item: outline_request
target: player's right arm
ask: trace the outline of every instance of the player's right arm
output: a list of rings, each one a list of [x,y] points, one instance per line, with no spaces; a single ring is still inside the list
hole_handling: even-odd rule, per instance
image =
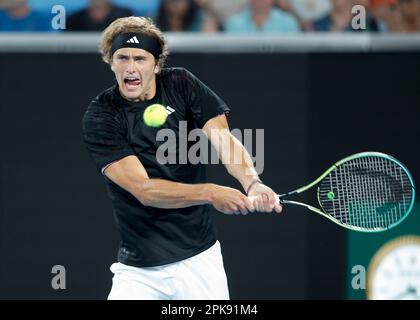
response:
[[[206,204],[212,204],[217,210],[227,214],[238,212],[245,214],[249,211],[255,211],[248,198],[238,190],[231,188],[209,183],[201,184],[187,184],[175,182],[163,179],[151,179],[139,159],[136,156],[132,155],[123,158],[110,164],[105,168],[104,173],[109,179],[130,193],[135,197],[144,205],[167,209],[172,208],[180,208],[197,205]]]

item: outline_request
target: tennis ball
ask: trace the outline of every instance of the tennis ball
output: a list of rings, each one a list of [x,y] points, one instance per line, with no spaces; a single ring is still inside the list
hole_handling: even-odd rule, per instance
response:
[[[165,122],[167,118],[167,112],[164,106],[160,104],[154,104],[149,106],[145,109],[145,110],[143,114],[143,119],[146,125],[156,128],[162,126]]]

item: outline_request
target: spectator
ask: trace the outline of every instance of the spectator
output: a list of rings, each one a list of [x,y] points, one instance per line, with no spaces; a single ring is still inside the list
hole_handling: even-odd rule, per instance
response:
[[[399,28],[395,31],[404,32],[420,32],[420,0],[397,0],[396,8],[400,17],[400,21]]]
[[[67,20],[67,31],[101,31],[105,29],[110,23],[118,18],[125,17],[133,15],[133,12],[129,9],[112,5],[111,0],[90,0],[90,4],[88,8],[78,11],[71,15]]]
[[[384,32],[393,32],[399,30],[400,20],[400,16],[395,8],[396,0],[371,0],[370,6],[372,15],[378,22],[378,27],[379,31]]]
[[[284,11],[289,12],[294,15],[299,22],[301,29],[307,31],[314,31],[313,22],[317,20],[321,19],[329,15],[331,10],[331,0],[276,0],[276,5]]]
[[[352,24],[351,24],[353,17],[352,9],[354,5],[359,4],[363,5],[366,8],[368,8],[368,0],[357,0],[353,1],[347,0],[331,0],[332,8],[331,13],[323,18],[318,20],[314,22],[314,31],[330,31],[334,32],[341,31],[359,31],[352,28]],[[366,20],[366,30],[360,28],[360,31],[378,31],[378,26],[375,20],[369,15],[367,15]]]
[[[133,11],[134,15],[137,16],[152,17],[156,17],[157,15],[161,0],[113,0],[114,4],[121,7],[125,7]]]
[[[273,7],[274,0],[250,0],[249,7],[228,19],[225,25],[225,30],[228,32],[244,32],[248,33],[255,32],[297,32],[300,30],[298,22],[292,14],[285,12],[280,9]]]
[[[246,8],[250,0],[236,0],[232,1],[222,0],[198,0],[199,5],[205,5],[210,10],[215,13],[221,23],[224,24],[228,18]]]
[[[275,0],[273,4],[282,10],[288,12],[292,12],[291,0]],[[299,0],[297,1],[301,1],[303,0]]]
[[[210,16],[211,20],[217,25],[217,30],[221,31],[223,30],[223,26],[224,24],[220,16],[217,11],[216,11],[212,5],[213,1],[211,0],[195,0],[195,1],[200,8],[206,13],[206,15]]]
[[[214,17],[203,10],[199,7],[195,0],[163,0],[160,7],[157,20],[157,24],[162,31],[166,32],[170,31],[175,32],[185,31],[190,32],[198,32],[196,31],[211,32],[218,31],[218,24]]]
[[[54,31],[51,24],[52,16],[50,12],[44,13],[32,10],[26,0],[1,0],[0,15],[0,31],[22,31],[26,32],[35,31]]]
[[[70,15],[75,12],[87,6],[88,0],[27,0],[28,4],[34,11],[43,12],[51,12],[51,9],[56,5],[61,5],[65,7],[66,15]],[[1,2],[5,0],[0,0]]]

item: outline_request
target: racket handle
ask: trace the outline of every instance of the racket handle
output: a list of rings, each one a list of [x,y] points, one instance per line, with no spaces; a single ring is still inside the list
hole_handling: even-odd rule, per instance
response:
[[[258,197],[256,196],[248,196],[249,200],[253,203],[254,203],[255,199]],[[276,195],[277,204],[281,203],[279,204],[282,204],[283,203],[281,199],[280,200],[280,195]]]

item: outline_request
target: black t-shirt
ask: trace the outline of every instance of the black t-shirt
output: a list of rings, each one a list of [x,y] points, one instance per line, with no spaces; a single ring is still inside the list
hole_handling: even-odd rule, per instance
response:
[[[177,138],[178,147],[180,143],[179,137],[185,144],[187,134],[193,129],[202,128],[208,120],[218,115],[229,111],[227,105],[213,92],[197,78],[184,68],[164,68],[156,78],[157,90],[155,97],[148,101],[130,102],[122,98],[116,85],[99,94],[90,104],[83,118],[83,136],[89,152],[99,171],[111,163],[129,155],[137,156],[145,168],[150,178],[159,178],[177,182],[193,184],[205,182],[205,164],[191,164],[187,156],[187,163],[180,163],[180,148],[175,148],[177,163],[163,164],[156,157],[156,151],[165,141],[157,141],[156,135],[160,129],[172,129]],[[177,209],[162,209],[144,205],[131,194],[113,182],[104,175],[108,192],[113,204],[114,212],[121,240],[117,261],[130,265],[141,267],[157,266],[182,260],[206,250],[216,241],[214,224],[209,211],[209,205],[200,205]],[[143,113],[146,107],[157,102],[168,109],[168,118],[161,128],[148,127],[143,121]],[[188,130],[179,130],[181,125]],[[188,142],[187,149],[194,142]]]

